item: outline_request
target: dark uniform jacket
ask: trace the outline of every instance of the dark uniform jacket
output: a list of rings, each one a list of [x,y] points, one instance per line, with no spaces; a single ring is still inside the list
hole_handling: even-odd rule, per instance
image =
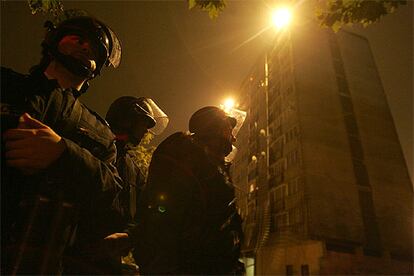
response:
[[[141,170],[135,162],[134,150],[132,149],[122,141],[117,141],[117,152],[118,152],[116,164],[119,174],[123,180],[124,186],[119,200],[122,212],[122,224],[116,232],[124,232],[129,227],[134,227],[139,219],[137,216],[137,205],[139,201],[141,191],[145,183],[145,177]],[[119,256],[117,260],[122,271],[122,273],[129,275],[133,275],[138,272],[136,266],[127,264],[121,264],[121,260]]]
[[[140,169],[137,165],[134,160],[134,156],[133,151],[129,146],[121,142],[117,142],[117,148],[118,154],[116,164],[119,174],[123,181],[124,186],[121,195],[121,199],[120,199],[123,217],[125,225],[130,224],[135,224],[137,220],[136,212],[137,208],[137,204],[139,199],[140,193],[145,183],[145,177]],[[120,230],[126,230],[124,228]]]
[[[65,90],[60,88],[55,80],[48,80],[39,69],[28,75],[23,75],[2,67],[1,72],[1,107],[2,133],[7,129],[17,127],[17,117],[25,112],[49,126],[65,140],[66,149],[58,160],[48,168],[34,175],[26,176],[15,169],[5,166],[4,151],[2,151],[1,192],[1,230],[2,274],[13,271],[20,273],[35,274],[41,273],[56,274],[59,269],[63,249],[73,244],[92,243],[101,239],[112,231],[106,222],[109,213],[115,216],[118,208],[114,199],[123,186],[113,163],[116,157],[116,149],[114,143],[114,137],[103,119],[80,103],[77,98],[78,91],[69,89]]]
[[[142,204],[138,216],[143,218],[140,225],[129,232],[136,245],[136,260],[143,274],[199,274],[220,275],[237,273],[240,267],[238,262],[240,245],[240,241],[242,237],[241,220],[236,210],[234,196],[234,189],[230,181],[224,161],[220,164],[214,161],[207,153],[204,147],[200,145],[189,135],[182,133],[175,133],[162,142],[155,151],[150,165],[147,186],[143,189]]]

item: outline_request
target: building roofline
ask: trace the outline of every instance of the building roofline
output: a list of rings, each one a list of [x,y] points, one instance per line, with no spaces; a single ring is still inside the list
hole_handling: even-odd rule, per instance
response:
[[[369,42],[368,38],[364,36],[353,32],[345,29],[341,29],[340,31],[345,33],[348,34],[361,38],[368,42]]]

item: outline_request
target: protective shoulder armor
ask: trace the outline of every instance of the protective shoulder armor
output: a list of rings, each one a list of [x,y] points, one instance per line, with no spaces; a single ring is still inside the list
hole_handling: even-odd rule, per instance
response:
[[[80,122],[79,123],[78,129],[90,138],[95,141],[104,146],[105,148],[109,148],[114,142],[115,136],[111,131],[107,123],[101,116],[87,107],[81,103],[81,108],[83,108]]]

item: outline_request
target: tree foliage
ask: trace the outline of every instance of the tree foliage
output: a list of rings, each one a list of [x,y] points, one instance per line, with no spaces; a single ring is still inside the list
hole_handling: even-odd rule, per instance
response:
[[[204,11],[208,12],[209,16],[213,19],[218,17],[219,13],[223,11],[226,6],[226,1],[224,0],[187,0],[188,2],[189,9],[194,9],[192,8],[197,7]]]
[[[405,5],[407,1],[393,0],[323,0],[319,0],[315,8],[315,13],[318,20],[322,26],[329,27],[336,31],[337,31],[344,25],[360,24],[365,27],[380,20],[380,18],[395,11],[400,5]]]
[[[155,147],[153,146],[149,146],[149,145],[151,141],[154,137],[151,133],[147,133],[143,138],[138,146],[134,147],[131,146],[129,152],[133,157],[133,159],[136,164],[140,169],[146,178],[148,174],[148,169]]]
[[[58,17],[63,11],[63,5],[61,1],[62,0],[27,0],[28,2],[29,7],[31,10],[32,14],[41,13],[50,14],[54,17]]]
[[[64,9],[63,5],[62,0],[28,0],[28,5],[31,10],[32,14],[36,14],[41,13],[47,16],[51,16],[53,18],[49,19],[56,25],[65,20],[72,17],[79,16],[87,15],[88,13],[86,11],[77,9]]]

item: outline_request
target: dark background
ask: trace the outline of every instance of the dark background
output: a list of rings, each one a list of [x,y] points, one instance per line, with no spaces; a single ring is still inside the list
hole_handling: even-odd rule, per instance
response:
[[[199,108],[206,105],[218,105],[231,95],[236,96],[241,83],[264,50],[272,43],[275,33],[271,28],[249,41],[269,24],[269,5],[262,1],[229,1],[226,10],[215,20],[211,20],[206,13],[195,9],[190,11],[185,1],[63,1],[65,9],[75,8],[84,9],[108,24],[118,34],[123,46],[123,58],[120,67],[116,70],[110,69],[104,70],[103,76],[92,81],[90,90],[82,98],[83,102],[103,116],[111,102],[118,97],[124,95],[148,96],[154,99],[170,117],[170,124],[162,136],[154,140],[155,144],[173,132],[187,129],[187,122],[192,113]],[[391,110],[410,173],[413,178],[413,94],[413,2],[409,1],[408,5],[385,17],[378,23],[367,28],[353,27],[347,29],[365,36],[369,39],[373,53]],[[26,1],[5,1],[1,0],[1,65],[12,68],[20,72],[27,72],[30,67],[39,61],[40,53],[40,44],[44,34],[43,23],[46,18],[42,15],[32,15]],[[306,18],[294,18],[290,28],[294,28],[296,24],[303,24],[313,16],[311,12]]]

